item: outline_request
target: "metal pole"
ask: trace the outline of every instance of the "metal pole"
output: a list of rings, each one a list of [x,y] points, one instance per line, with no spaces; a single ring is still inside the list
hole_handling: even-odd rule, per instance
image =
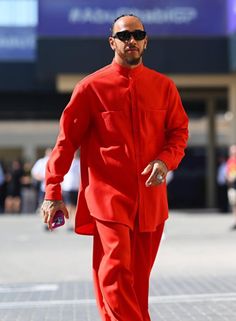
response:
[[[216,144],[215,139],[216,141],[215,135],[216,137],[215,128],[215,116],[214,112],[215,108],[215,102],[213,98],[208,98],[207,103],[208,128],[208,132],[207,153],[206,168],[207,172],[206,179],[206,194],[207,192],[206,198],[207,204],[206,204],[208,208],[212,208],[216,207],[216,174],[215,153],[215,148]]]

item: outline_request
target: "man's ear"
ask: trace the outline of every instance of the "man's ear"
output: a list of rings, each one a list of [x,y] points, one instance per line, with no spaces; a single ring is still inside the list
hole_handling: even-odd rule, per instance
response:
[[[109,37],[109,42],[110,46],[113,51],[115,50],[115,46],[114,39],[113,37]]]
[[[146,37],[144,45],[144,49],[146,50],[147,48],[148,38]]]

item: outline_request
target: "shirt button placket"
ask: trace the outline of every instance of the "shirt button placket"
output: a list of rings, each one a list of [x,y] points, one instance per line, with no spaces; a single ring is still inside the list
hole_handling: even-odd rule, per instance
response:
[[[136,98],[135,91],[135,86],[134,81],[131,76],[129,77],[130,83],[131,102],[132,119],[133,131],[134,135],[134,139],[135,149],[137,161],[140,154],[139,151],[139,118],[138,114]]]
[[[136,164],[137,175],[138,191],[138,211],[139,213],[140,201],[140,188],[139,173],[141,172],[140,159],[140,142],[139,123],[139,116],[135,92],[135,84],[134,80],[130,75],[129,77],[130,86],[131,104],[132,126],[133,128],[133,138],[135,154]]]

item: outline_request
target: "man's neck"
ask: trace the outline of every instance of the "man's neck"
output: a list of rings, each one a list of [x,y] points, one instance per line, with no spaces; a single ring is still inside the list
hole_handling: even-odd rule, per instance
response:
[[[142,58],[140,58],[139,63],[134,65],[130,64],[127,63],[120,59],[118,58],[120,57],[115,56],[114,59],[115,62],[120,65],[126,68],[128,68],[133,69],[137,67],[141,64],[142,64]]]

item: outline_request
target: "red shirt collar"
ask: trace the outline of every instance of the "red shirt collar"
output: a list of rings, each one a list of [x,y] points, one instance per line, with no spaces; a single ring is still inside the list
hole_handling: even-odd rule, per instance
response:
[[[113,59],[112,64],[113,68],[120,74],[127,77],[132,76],[134,76],[138,74],[142,71],[144,67],[143,63],[142,63],[138,65],[134,68],[131,68],[123,66],[119,64]]]

